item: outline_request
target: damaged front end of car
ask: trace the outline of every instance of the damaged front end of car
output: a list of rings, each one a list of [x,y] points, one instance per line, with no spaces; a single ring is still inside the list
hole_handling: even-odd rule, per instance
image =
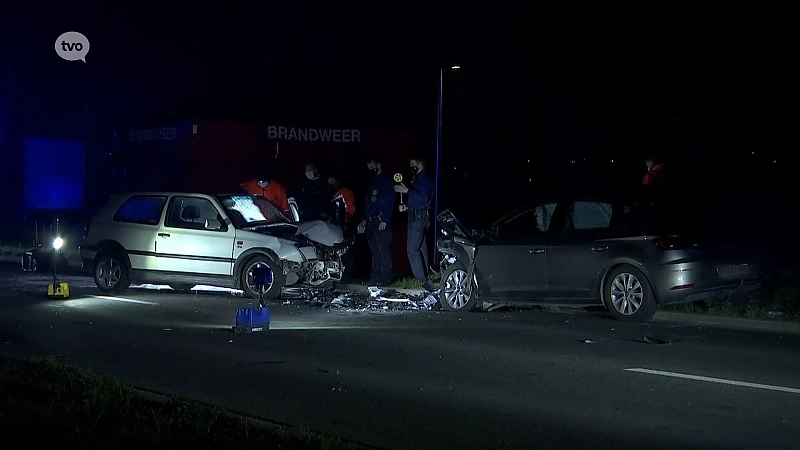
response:
[[[440,231],[437,237],[437,249],[443,256],[440,262],[440,273],[442,273],[442,287],[440,301],[444,310],[457,311],[468,311],[474,309],[476,304],[479,293],[478,278],[475,267],[475,263],[480,241],[492,232],[475,230],[466,227],[447,209],[437,217],[437,223]]]
[[[321,221],[316,221],[298,225],[297,237],[306,247],[302,250],[307,259],[301,263],[290,261],[284,261],[284,269],[288,272],[293,272],[300,283],[310,286],[318,286],[328,283],[341,282],[345,268],[341,257],[349,250],[354,241],[353,237],[345,238],[341,227]]]
[[[297,224],[261,227],[249,230],[257,233],[270,236],[278,240],[279,244],[266,245],[272,248],[285,276],[284,286],[309,287],[317,287],[340,282],[345,268],[342,262],[342,255],[349,251],[354,241],[353,237],[345,238],[341,227],[321,221],[315,221]]]
[[[456,218],[450,210],[446,210],[438,215],[437,220],[439,227],[439,235],[437,238],[437,249],[443,255],[440,264],[440,268],[444,273],[450,265],[457,263],[462,263],[467,267],[471,267],[474,261],[477,249],[478,241],[482,238],[483,233],[466,227]]]
[[[331,246],[324,245],[313,241],[309,241],[316,253],[316,259],[309,259],[303,263],[296,263],[294,270],[297,274],[301,283],[312,286],[319,286],[326,283],[336,283],[341,282],[345,268],[341,258],[350,248],[352,244],[352,239]]]

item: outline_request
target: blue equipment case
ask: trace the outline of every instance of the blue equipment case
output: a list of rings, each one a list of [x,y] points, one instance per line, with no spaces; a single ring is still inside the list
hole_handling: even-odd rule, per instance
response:
[[[233,328],[235,333],[250,333],[263,331],[269,329],[270,319],[269,309],[265,307],[242,307],[237,309],[236,320],[236,324]]]
[[[235,333],[247,333],[260,332],[269,329],[270,320],[269,309],[264,306],[263,296],[265,287],[271,285],[273,281],[273,276],[272,271],[267,265],[259,265],[253,269],[253,284],[259,287],[260,300],[258,307],[244,307],[238,308],[236,316],[236,324],[233,328]]]

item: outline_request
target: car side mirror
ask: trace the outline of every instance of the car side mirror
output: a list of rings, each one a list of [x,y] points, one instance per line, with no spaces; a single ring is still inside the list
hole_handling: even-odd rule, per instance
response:
[[[218,231],[222,229],[222,224],[219,220],[215,219],[206,219],[205,224],[204,226],[206,230]]]

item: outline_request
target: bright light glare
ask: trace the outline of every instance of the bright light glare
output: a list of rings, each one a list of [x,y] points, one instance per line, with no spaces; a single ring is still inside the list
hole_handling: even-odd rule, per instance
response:
[[[56,251],[57,250],[61,249],[64,243],[63,239],[60,237],[58,237],[54,239],[53,243],[53,247]]]
[[[451,69],[456,70],[460,69],[462,67],[458,65],[453,65],[451,68]]]

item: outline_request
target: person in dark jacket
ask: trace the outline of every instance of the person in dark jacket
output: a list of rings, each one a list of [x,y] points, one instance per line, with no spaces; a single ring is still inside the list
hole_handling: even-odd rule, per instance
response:
[[[434,183],[425,168],[422,158],[415,158],[410,160],[411,175],[410,188],[402,183],[394,185],[394,191],[403,194],[407,194],[407,205],[401,203],[400,212],[408,212],[408,224],[407,253],[414,277],[424,285],[425,289],[434,293],[437,289],[428,278],[429,259],[426,235],[427,231],[431,224],[431,204],[434,193]]]
[[[328,206],[324,196],[324,187],[317,168],[312,164],[305,165],[305,172],[304,177],[297,190],[296,200],[302,222],[303,221],[321,220],[323,209]]]
[[[372,257],[372,267],[370,285],[385,286],[389,285],[393,279],[391,246],[392,236],[391,225],[395,202],[395,194],[393,188],[393,182],[389,175],[384,174],[381,163],[374,158],[366,166],[374,176],[367,189],[364,216],[358,228],[365,230]]]

